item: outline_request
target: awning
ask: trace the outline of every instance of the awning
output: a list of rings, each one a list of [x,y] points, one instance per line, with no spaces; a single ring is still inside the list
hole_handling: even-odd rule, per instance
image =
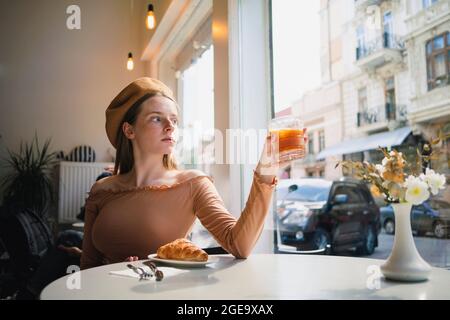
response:
[[[335,155],[351,154],[352,153],[375,149],[379,147],[391,147],[399,145],[403,143],[403,142],[408,136],[411,133],[412,129],[408,127],[404,127],[396,130],[370,135],[366,137],[355,139],[347,140],[342,142],[338,144],[325,149],[318,154],[316,158],[317,160],[321,160],[327,157]]]

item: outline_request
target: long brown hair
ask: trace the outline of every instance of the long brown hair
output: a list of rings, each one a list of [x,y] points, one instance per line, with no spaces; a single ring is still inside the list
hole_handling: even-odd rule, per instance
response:
[[[158,93],[153,94],[149,94],[145,95],[141,98],[128,110],[120,124],[117,134],[117,146],[114,170],[114,175],[119,174],[124,174],[129,172],[133,169],[134,165],[134,160],[133,149],[131,140],[126,137],[123,131],[122,127],[125,122],[129,123],[130,125],[134,125],[140,112],[142,104],[147,99],[157,95],[162,95]],[[165,154],[162,159],[164,167],[169,170],[176,169],[178,168],[174,156],[171,154]],[[178,111],[178,106],[175,102],[177,109]]]

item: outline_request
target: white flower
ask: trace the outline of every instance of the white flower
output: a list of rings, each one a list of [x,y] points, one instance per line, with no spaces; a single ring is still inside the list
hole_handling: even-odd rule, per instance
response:
[[[382,165],[378,164],[376,164],[375,167],[379,174],[382,175],[384,173],[385,169],[386,168]]]
[[[433,195],[437,195],[440,189],[444,189],[444,187],[446,180],[444,175],[438,174],[434,172],[435,171],[427,168],[426,170],[426,174],[425,175],[421,174],[421,179],[428,184],[430,190]]]
[[[414,205],[418,205],[422,203],[428,199],[431,193],[428,190],[428,184],[423,181],[419,178],[409,175],[404,184],[407,189],[406,191],[405,200],[413,204]]]
[[[404,185],[406,188],[411,184],[418,182],[416,181],[420,181],[422,180],[412,175],[409,175],[405,180]]]

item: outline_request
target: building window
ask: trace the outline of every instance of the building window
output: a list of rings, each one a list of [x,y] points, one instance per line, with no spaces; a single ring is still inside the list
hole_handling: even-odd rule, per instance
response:
[[[310,154],[314,154],[314,134],[312,133],[308,133],[308,153]]]
[[[428,90],[431,90],[437,87],[445,86],[450,84],[450,33],[446,32],[430,40],[426,43],[427,71]]]
[[[438,0],[422,0],[423,8],[425,9],[429,7],[438,2]]]
[[[325,147],[325,134],[324,130],[320,130],[319,133],[319,152],[321,152]]]
[[[393,27],[393,20],[392,13],[393,12],[389,11],[384,13],[383,18],[383,25],[384,33],[383,44],[384,48],[394,48]]]
[[[365,34],[365,29],[363,25],[361,25],[357,27],[356,33],[357,43],[356,56],[356,60],[362,59],[362,58],[366,56],[366,50],[365,45],[366,47]]]
[[[319,177],[324,178],[325,172],[323,169],[321,170],[319,170]]]
[[[385,82],[385,86],[386,108],[386,119],[389,120],[396,120],[397,118],[396,101],[395,84],[394,77],[389,77]]]
[[[372,122],[368,122],[367,117],[368,104],[367,97],[367,90],[366,88],[362,88],[358,90],[358,105],[359,111],[357,114],[357,126],[360,127],[366,122],[370,123]]]

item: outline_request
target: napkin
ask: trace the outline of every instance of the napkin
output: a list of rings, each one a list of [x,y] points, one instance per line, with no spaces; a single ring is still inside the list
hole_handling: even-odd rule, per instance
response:
[[[158,267],[158,269],[162,271],[164,275],[164,279],[176,275],[188,272],[188,270],[184,270],[167,267]],[[125,277],[129,277],[138,279],[140,278],[138,274],[137,274],[132,270],[128,268],[126,269],[114,271],[109,271],[109,274],[112,275]],[[152,273],[149,267],[147,266],[139,265],[135,265],[141,267],[147,272]],[[157,278],[153,276],[153,277],[147,278],[144,280],[154,280]]]

